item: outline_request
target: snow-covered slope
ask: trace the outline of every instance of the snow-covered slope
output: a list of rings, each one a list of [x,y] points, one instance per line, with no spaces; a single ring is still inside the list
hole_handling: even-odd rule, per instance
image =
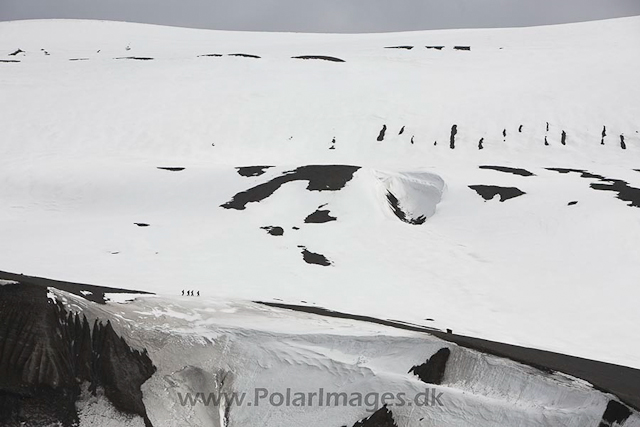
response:
[[[638,292],[640,224],[640,92],[640,18],[522,29],[434,31],[368,35],[268,34],[192,30],[123,23],[78,21],[0,22],[0,269],[52,278],[151,291],[170,298],[185,289],[199,290],[203,296],[313,304],[337,310],[405,321],[473,336],[640,368]],[[291,58],[305,55],[331,56],[345,62]],[[309,165],[344,165],[349,167],[303,168]],[[270,168],[236,169],[247,166],[274,166]]]

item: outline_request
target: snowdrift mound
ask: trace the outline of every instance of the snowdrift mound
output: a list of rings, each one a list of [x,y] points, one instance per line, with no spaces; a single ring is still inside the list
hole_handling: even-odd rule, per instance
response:
[[[376,171],[375,175],[383,186],[387,203],[396,217],[409,224],[418,225],[422,224],[429,218],[435,214],[437,205],[440,201],[445,187],[445,182],[441,177],[435,174],[426,172],[413,172],[393,173]]]

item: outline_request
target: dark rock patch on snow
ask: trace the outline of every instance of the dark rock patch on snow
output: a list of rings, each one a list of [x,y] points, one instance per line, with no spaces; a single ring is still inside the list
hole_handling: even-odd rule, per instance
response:
[[[89,60],[89,58],[70,58],[69,61],[82,61]]]
[[[127,57],[121,57],[113,58],[117,60],[126,59],[134,60],[147,61],[153,60],[155,58],[149,57],[140,57],[131,56]]]
[[[451,129],[450,138],[450,148],[453,149],[455,148],[455,137],[457,133],[457,126],[458,125],[454,124]]]
[[[377,138],[378,143],[379,142],[383,141],[385,136],[386,130],[387,129],[386,125],[383,125],[382,129],[381,129]]]
[[[601,145],[604,145],[604,138],[605,138],[607,134],[606,133],[606,126],[603,126],[603,129],[601,135]]]
[[[458,50],[469,51],[471,50],[471,47],[469,46],[454,46],[454,50]]]
[[[398,427],[393,418],[392,412],[388,409],[386,404],[381,408],[379,409],[370,416],[362,420],[355,423],[352,427]]]
[[[626,150],[626,146],[625,142],[624,135],[620,135],[620,143],[621,149]]]
[[[402,126],[402,127],[399,132],[399,135],[402,135],[404,133],[405,127],[406,126]]]
[[[0,63],[19,63],[22,61],[18,60],[6,60],[2,59],[4,60],[0,60]]]
[[[353,174],[360,168],[356,166],[340,165],[310,165],[300,167],[292,171],[288,171],[281,175],[267,182],[251,188],[235,195],[232,200],[222,205],[223,208],[228,209],[244,210],[247,204],[253,202],[259,202],[267,198],[283,185],[289,182],[298,181],[308,181],[307,190],[312,191],[337,191],[341,189],[352,179]]]
[[[272,168],[274,166],[249,166],[245,167],[237,167],[236,169],[238,173],[242,176],[247,177],[254,177],[262,175],[266,173],[266,169]]]
[[[524,169],[519,168],[515,168],[500,166],[482,165],[478,167],[481,169],[492,170],[507,173],[528,177],[529,176],[534,176],[536,175]]]
[[[563,130],[562,129],[561,139],[561,143],[562,145],[566,145],[566,141],[567,135],[565,131]]]
[[[311,59],[322,60],[333,62],[345,62],[344,60],[336,57],[320,55],[304,55],[302,56],[296,56],[291,58],[294,59],[302,59],[307,60]]]
[[[136,223],[138,222],[134,223],[136,226],[141,227],[148,227],[151,225],[147,223]]]
[[[485,147],[483,147],[484,138],[481,138],[478,143],[478,149],[481,150]]]
[[[275,236],[281,236],[284,234],[284,230],[282,227],[278,226],[263,226],[265,227],[261,227],[261,229],[266,230],[270,235]]]
[[[9,54],[8,56],[16,56],[21,53],[27,53],[21,49],[17,49],[17,50]]]
[[[577,204],[579,202],[577,201],[570,201],[568,204],[568,206],[572,206]]]
[[[445,47],[443,46],[424,46],[428,49],[442,50]]]
[[[228,54],[228,56],[240,57],[251,58],[259,59],[262,57],[255,55],[251,54],[239,53],[235,53],[231,54]]]
[[[604,413],[601,421],[598,427],[606,427],[623,426],[628,417],[631,415],[631,410],[624,405],[614,400],[610,400]]]
[[[302,250],[303,259],[306,263],[311,264],[323,266],[330,266],[332,263],[324,255],[317,253],[312,252],[307,249],[303,246],[299,246]]]
[[[451,353],[449,348],[444,347],[440,349],[430,358],[423,364],[414,366],[407,373],[412,373],[420,378],[420,380],[426,383],[440,385],[444,376],[447,362]]]
[[[505,187],[489,185],[471,185],[468,187],[475,191],[486,201],[493,199],[496,195],[500,195],[500,202],[502,202],[525,194],[527,194],[515,187]]]
[[[632,187],[625,181],[617,179],[609,178],[583,170],[578,169],[560,168],[547,168],[547,170],[555,171],[563,174],[570,173],[577,173],[583,178],[599,180],[599,182],[590,184],[591,189],[616,192],[618,199],[628,202],[627,206],[640,208],[640,189],[638,188]]]
[[[186,168],[183,167],[157,167],[157,169],[171,171],[175,172],[182,171]]]
[[[400,46],[389,46],[384,48],[389,49],[400,49],[409,50],[413,49],[414,46],[408,45],[402,45]]]
[[[324,223],[337,220],[337,218],[330,215],[330,210],[325,210],[319,209],[323,206],[320,206],[316,211],[309,215],[305,218],[304,223]]]
[[[220,54],[203,54],[201,55],[196,56],[198,57],[221,57],[224,55]]]
[[[0,424],[5,425],[57,425],[70,426],[79,422],[75,404],[81,392],[81,385],[86,382],[90,384],[89,391],[95,394],[98,388],[103,389],[106,397],[116,409],[126,414],[142,416],[146,426],[151,426],[142,398],[141,385],[152,376],[156,369],[146,352],[132,349],[122,337],[118,336],[109,321],[105,325],[97,320],[90,326],[86,317],[66,311],[63,305],[48,299],[46,287],[21,283],[20,285],[0,287],[0,408]]]
[[[387,200],[394,214],[402,221],[409,224],[415,225],[419,225],[423,224],[426,220],[426,216],[422,215],[415,218],[411,218],[401,207],[399,201],[396,196],[389,191],[387,191]]]

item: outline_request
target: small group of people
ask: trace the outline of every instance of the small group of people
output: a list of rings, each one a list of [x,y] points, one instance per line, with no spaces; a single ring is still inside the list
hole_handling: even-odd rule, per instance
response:
[[[182,296],[185,296],[185,292],[186,292],[186,296],[194,296],[194,292],[193,290],[186,290],[188,291],[182,290]],[[199,290],[198,290],[195,295],[196,296],[200,296],[200,294]]]

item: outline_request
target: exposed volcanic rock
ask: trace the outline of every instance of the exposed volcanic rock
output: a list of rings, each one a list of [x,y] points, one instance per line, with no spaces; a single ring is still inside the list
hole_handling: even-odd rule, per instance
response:
[[[117,60],[126,59],[134,60],[147,61],[153,60],[155,58],[149,57],[140,57],[131,56],[127,57],[121,57],[113,58]]]
[[[480,169],[491,170],[508,173],[526,177],[530,176],[534,176],[536,175],[524,169],[518,168],[514,168],[502,166],[483,165],[479,166]]]
[[[247,204],[253,202],[259,202],[267,198],[283,185],[289,182],[298,181],[308,181],[307,190],[312,191],[336,191],[341,189],[352,179],[353,174],[360,168],[356,166],[338,165],[310,165],[300,167],[292,171],[288,171],[281,175],[267,182],[251,188],[235,195],[232,200],[222,205],[223,208],[228,209],[244,210]]]
[[[303,260],[309,264],[313,264],[323,266],[329,266],[333,263],[324,256],[324,255],[317,253],[312,252],[307,249],[303,246],[297,246],[302,249]]]
[[[272,168],[274,166],[248,166],[244,167],[237,167],[236,169],[238,173],[242,176],[247,177],[253,177],[262,175],[266,173],[266,169]]]
[[[114,407],[124,413],[143,417],[146,426],[151,426],[142,398],[141,386],[156,370],[147,354],[130,348],[123,338],[118,336],[109,322],[102,324],[97,319],[91,328],[86,318],[66,311],[64,306],[49,299],[45,287],[22,283],[0,287],[0,409],[0,421],[5,425],[46,425],[58,423],[71,427],[78,419],[75,403],[80,393],[81,383],[88,382],[93,393],[100,387]]]
[[[176,172],[185,170],[185,168],[183,167],[157,167],[157,169],[171,171]]]
[[[440,385],[444,376],[447,362],[451,353],[449,348],[444,347],[439,350],[423,364],[414,366],[407,373],[412,373],[420,378],[420,380],[426,383]]]
[[[275,236],[281,236],[284,234],[284,230],[282,227],[278,226],[263,226],[265,227],[261,227],[261,229],[266,230],[270,235]]]
[[[232,54],[228,54],[228,56],[243,57],[248,58],[252,58],[259,59],[262,57],[255,55],[251,54],[239,53],[234,53]]]
[[[330,210],[320,210],[325,205],[322,205],[314,212],[306,217],[304,221],[306,223],[324,223],[337,220],[337,218],[330,215]]]
[[[607,427],[622,426],[627,419],[631,414],[631,410],[624,405],[614,400],[610,400],[604,413],[601,421],[598,427]]]
[[[302,56],[296,56],[291,58],[294,59],[303,59],[307,60],[310,59],[323,60],[333,62],[345,62],[344,60],[336,57],[319,55],[304,55]]]
[[[583,170],[566,168],[547,168],[547,170],[555,171],[563,174],[572,173],[577,173],[583,178],[594,179],[601,182],[595,183],[591,183],[590,187],[596,190],[617,192],[618,199],[628,202],[627,206],[640,208],[640,188],[631,187],[627,182],[622,180],[609,178]]]
[[[377,141],[380,142],[384,140],[385,135],[387,128],[384,124],[377,138]]]
[[[402,221],[409,224],[415,225],[419,225],[423,224],[426,220],[426,216],[422,215],[415,218],[411,218],[401,207],[399,201],[396,196],[389,191],[387,191],[387,200],[394,214]]]
[[[451,129],[450,138],[450,148],[453,149],[455,148],[455,137],[457,133],[457,126],[458,125],[454,124]]]
[[[493,199],[496,195],[500,195],[500,203],[510,199],[526,194],[526,193],[522,191],[515,187],[505,187],[489,185],[470,185],[469,187],[478,193],[486,201]]]
[[[393,413],[387,408],[387,404],[382,407],[375,412],[369,417],[355,423],[352,427],[398,427],[393,418]]]

